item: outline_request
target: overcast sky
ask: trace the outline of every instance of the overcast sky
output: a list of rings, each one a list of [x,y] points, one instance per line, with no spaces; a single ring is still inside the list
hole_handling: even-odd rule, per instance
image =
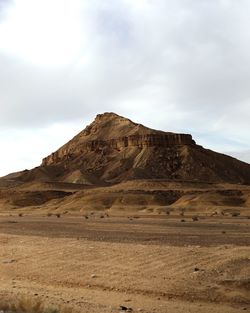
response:
[[[85,127],[99,112],[112,111],[154,128],[169,131],[191,133],[199,144],[217,151],[229,153],[250,162],[250,0],[90,0],[0,0],[0,176],[14,171],[32,167],[40,164],[42,158],[56,149]]]

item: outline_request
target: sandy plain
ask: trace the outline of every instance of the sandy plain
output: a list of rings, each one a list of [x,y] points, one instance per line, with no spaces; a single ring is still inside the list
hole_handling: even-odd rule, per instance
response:
[[[57,218],[53,216],[4,216],[0,217],[0,299],[13,299],[25,295],[34,299],[38,298],[48,305],[63,305],[71,307],[77,312],[121,312],[121,305],[136,312],[158,313],[202,312],[235,313],[250,310],[250,219],[243,217],[202,217],[197,221],[193,221],[191,217],[165,216],[134,216],[126,217],[112,216],[101,218],[97,213],[87,219],[82,216]]]

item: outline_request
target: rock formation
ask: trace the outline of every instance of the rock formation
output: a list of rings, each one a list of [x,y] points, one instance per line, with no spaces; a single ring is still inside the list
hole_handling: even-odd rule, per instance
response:
[[[233,210],[236,206],[249,207],[250,195],[249,187],[238,185],[243,184],[250,185],[250,165],[233,158],[204,148],[196,144],[191,135],[185,134],[178,134],[151,129],[113,113],[105,113],[97,116],[93,122],[66,144],[50,155],[43,159],[42,164],[34,169],[8,175],[0,180],[0,210],[10,210],[22,207],[29,207],[33,209],[57,210],[61,212],[89,210],[109,210],[134,211],[163,212],[166,208],[180,210],[187,208],[191,210],[214,210],[214,204],[218,205],[218,211],[223,207],[226,211],[230,205]],[[223,188],[231,188],[227,192]],[[240,187],[244,192],[238,192]]]
[[[87,141],[79,144],[75,150],[75,148],[71,149],[71,148],[60,150],[43,159],[42,165],[46,166],[58,163],[64,159],[69,159],[78,154],[84,154],[85,152],[89,152],[94,151],[98,153],[104,151],[108,149],[113,149],[119,151],[125,148],[138,147],[138,148],[157,147],[167,147],[187,145],[194,145],[195,143],[191,135],[187,134],[173,134],[159,134],[135,135],[127,136],[119,138],[107,140],[97,140]]]
[[[98,185],[103,184],[111,184],[133,179],[158,179],[238,183],[250,184],[250,165],[225,155],[208,150],[196,144],[191,135],[187,134],[178,134],[151,129],[113,113],[104,113],[97,116],[93,122],[71,140],[55,152],[43,159],[41,166],[30,171],[24,172],[19,179],[26,182],[31,180],[68,182]]]

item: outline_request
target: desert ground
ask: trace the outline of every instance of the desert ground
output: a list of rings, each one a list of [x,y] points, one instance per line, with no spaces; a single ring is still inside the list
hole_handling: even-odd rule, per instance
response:
[[[68,216],[26,215],[21,217],[16,214],[10,216],[6,215],[0,216],[0,299],[9,301],[24,296],[34,299],[40,299],[49,306],[66,306],[77,312],[91,312],[95,313],[129,311],[150,313],[154,312],[165,313],[195,312],[234,313],[250,310],[250,218],[242,216],[204,216],[193,222],[192,216],[164,215],[147,216],[133,215],[123,217],[116,215],[107,215],[96,212],[88,215]]]

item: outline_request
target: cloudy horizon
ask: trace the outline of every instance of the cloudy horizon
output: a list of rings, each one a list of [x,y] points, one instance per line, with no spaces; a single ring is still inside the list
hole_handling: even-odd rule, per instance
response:
[[[1,147],[0,164],[0,176],[16,171],[38,166],[43,158],[64,144],[93,120],[96,114],[111,111],[153,128],[180,133],[191,133],[198,144],[216,151],[229,154],[250,163],[250,90],[248,85],[250,80],[250,35],[248,31],[250,24],[250,2],[246,0],[178,0],[174,1],[166,0],[73,0],[69,2],[65,0],[0,0],[0,143]]]

